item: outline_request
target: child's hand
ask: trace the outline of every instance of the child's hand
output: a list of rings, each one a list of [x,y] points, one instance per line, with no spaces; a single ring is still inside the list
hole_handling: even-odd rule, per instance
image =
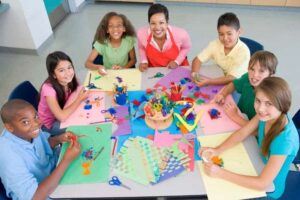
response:
[[[107,75],[107,72],[104,66],[102,66],[98,68],[98,73],[103,76]]]
[[[117,70],[122,69],[122,67],[118,65],[113,65],[112,68],[113,70]]]
[[[200,87],[207,86],[208,84],[209,86],[208,81],[207,79],[200,79],[199,81],[195,81],[195,84]]]
[[[178,64],[174,61],[172,61],[168,63],[167,67],[171,69],[177,68],[178,66]]]
[[[237,106],[233,103],[229,102],[231,103],[226,103],[224,106],[224,110],[228,117],[229,116],[231,118],[232,118],[238,115],[238,110]]]
[[[90,91],[84,88],[83,87],[79,93],[77,98],[81,101],[83,101],[87,99],[89,95]]]
[[[212,103],[216,103],[220,105],[223,105],[225,102],[225,98],[223,94],[219,93],[214,97],[214,100],[213,98]]]
[[[58,136],[57,136],[59,140],[60,143],[75,141],[77,141],[77,134],[76,136],[73,132],[67,131],[69,132],[65,132],[65,133]]]
[[[80,149],[81,149],[80,143],[76,140],[71,140],[68,148],[67,149],[63,158],[65,160],[68,162],[70,162],[74,160],[80,153]]]
[[[204,170],[207,175],[213,177],[221,177],[221,175],[223,171],[223,169],[217,165],[216,165],[211,162],[203,162],[204,166]]]
[[[140,63],[139,68],[140,71],[143,72],[148,69],[148,63]]]
[[[202,160],[207,161],[212,160],[210,159],[214,156],[218,156],[219,153],[218,152],[215,148],[207,147],[201,147],[198,152],[199,156],[205,159]]]

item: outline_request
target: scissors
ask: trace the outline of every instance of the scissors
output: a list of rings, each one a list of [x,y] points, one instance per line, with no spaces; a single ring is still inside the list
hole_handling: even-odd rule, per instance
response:
[[[109,185],[121,186],[129,190],[131,190],[131,188],[123,184],[122,183],[117,176],[113,176],[109,182]]]

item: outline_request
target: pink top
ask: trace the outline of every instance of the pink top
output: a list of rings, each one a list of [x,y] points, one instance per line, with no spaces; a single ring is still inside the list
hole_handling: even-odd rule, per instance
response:
[[[48,96],[55,97],[57,100],[56,93],[51,83],[44,83],[42,86],[40,94],[40,99],[38,107],[38,114],[41,121],[44,126],[46,126],[46,128],[51,129],[53,124],[56,120],[55,116],[54,115],[50,109],[47,103],[46,98]],[[66,98],[66,100],[70,98],[71,100],[71,96],[76,95],[78,95],[78,92],[81,90],[82,86],[78,86],[76,90],[72,93],[68,93],[65,98]]]
[[[179,50],[180,51],[178,56],[175,61],[178,63],[182,63],[185,58],[187,55],[191,47],[191,42],[190,38],[188,34],[184,29],[173,26],[168,26],[168,27],[174,38],[176,44]],[[137,35],[138,40],[138,44],[140,59],[141,63],[148,63],[147,55],[145,50],[147,45],[147,40],[149,36],[151,33],[149,26],[146,26],[139,29]],[[163,52],[171,48],[172,47],[172,43],[169,32],[167,32],[166,38],[167,38],[165,42],[162,50]],[[160,51],[160,49],[158,45],[152,37],[150,43],[152,46]]]
[[[49,107],[46,100],[46,96],[49,96],[56,97],[56,92],[50,83],[44,83],[41,89],[40,95],[40,99],[38,107],[38,114],[42,124],[46,126],[46,128],[51,129],[53,124],[54,123],[56,119]]]

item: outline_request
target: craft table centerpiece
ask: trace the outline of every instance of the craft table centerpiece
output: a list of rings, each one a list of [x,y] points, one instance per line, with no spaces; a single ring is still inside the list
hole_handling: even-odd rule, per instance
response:
[[[159,130],[168,128],[172,123],[173,121],[173,108],[174,104],[173,102],[169,100],[167,93],[161,92],[156,92],[156,94],[146,103],[144,107],[145,117],[145,122],[147,126],[153,129]]]

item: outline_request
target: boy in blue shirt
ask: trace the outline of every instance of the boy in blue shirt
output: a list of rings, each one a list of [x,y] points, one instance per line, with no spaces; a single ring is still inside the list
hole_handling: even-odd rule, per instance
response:
[[[53,191],[58,184],[60,179],[71,162],[77,157],[80,152],[80,144],[76,141],[76,136],[69,132],[63,134],[58,136],[52,137],[48,133],[41,131],[41,124],[36,111],[33,106],[24,100],[14,99],[5,103],[1,109],[1,117],[5,128],[0,136],[0,176],[6,191],[7,196],[14,199],[46,199]],[[59,164],[55,168],[57,159],[52,148],[63,142],[70,142],[69,148]]]

